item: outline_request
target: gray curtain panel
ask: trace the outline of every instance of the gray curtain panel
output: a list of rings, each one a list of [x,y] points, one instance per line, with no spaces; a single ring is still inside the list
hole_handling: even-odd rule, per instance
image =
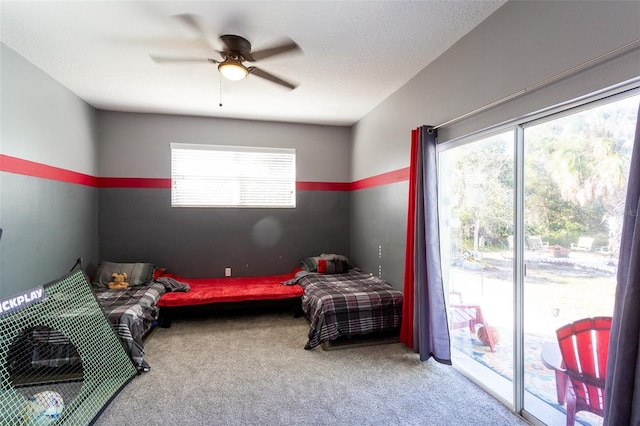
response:
[[[419,130],[417,169],[414,269],[414,328],[413,332],[414,348],[420,355],[421,362],[433,356],[440,363],[451,364],[450,339],[441,267],[438,208],[436,132],[429,127],[423,125]]]
[[[605,407],[604,424],[613,426],[624,425],[640,425],[640,252],[640,221],[638,217],[640,206],[640,108],[639,110],[628,185],[617,278],[617,284],[608,358],[605,391]]]

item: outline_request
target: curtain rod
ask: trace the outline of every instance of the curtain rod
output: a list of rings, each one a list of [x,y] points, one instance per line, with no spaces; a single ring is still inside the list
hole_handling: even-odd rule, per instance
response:
[[[574,73],[594,63],[614,54],[631,46],[640,43],[640,38],[639,38],[632,41],[598,56],[557,74],[556,74],[526,88],[499,99],[453,119],[447,121],[436,126],[430,127],[430,131],[446,126],[475,114],[503,103],[522,95],[528,92],[546,85],[554,81]]]

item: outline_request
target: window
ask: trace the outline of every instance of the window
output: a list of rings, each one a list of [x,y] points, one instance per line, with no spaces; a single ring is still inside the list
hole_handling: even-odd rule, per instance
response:
[[[172,207],[243,207],[294,208],[296,204],[295,188],[296,164],[296,154],[295,149],[180,144],[174,143],[171,147]]]

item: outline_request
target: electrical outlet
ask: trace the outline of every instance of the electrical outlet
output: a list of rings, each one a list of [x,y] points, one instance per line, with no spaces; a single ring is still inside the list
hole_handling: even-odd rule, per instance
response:
[[[226,267],[228,268],[225,268],[225,277],[230,277],[232,274],[232,269],[230,267]]]

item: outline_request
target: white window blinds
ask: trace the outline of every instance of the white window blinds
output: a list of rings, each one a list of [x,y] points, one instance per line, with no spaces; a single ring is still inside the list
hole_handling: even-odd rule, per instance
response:
[[[296,149],[179,144],[175,143],[171,145],[172,206],[179,207],[269,207],[292,208],[296,205],[295,189],[296,165]]]

